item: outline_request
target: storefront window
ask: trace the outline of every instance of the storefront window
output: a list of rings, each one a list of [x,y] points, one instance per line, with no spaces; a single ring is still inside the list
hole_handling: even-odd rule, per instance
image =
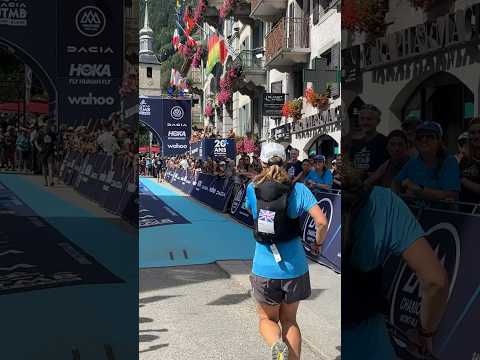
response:
[[[324,155],[327,159],[332,158],[336,155],[340,153],[339,145],[333,138],[328,135],[321,135],[311,144],[307,151],[308,156],[315,155]]]

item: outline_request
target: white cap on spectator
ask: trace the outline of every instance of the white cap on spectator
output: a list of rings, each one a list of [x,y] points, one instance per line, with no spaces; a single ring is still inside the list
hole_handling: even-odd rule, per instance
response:
[[[281,158],[284,162],[286,160],[286,156],[284,147],[280,144],[271,142],[272,143],[265,143],[263,144],[261,149],[260,160],[265,163],[268,163],[270,159],[276,156]]]

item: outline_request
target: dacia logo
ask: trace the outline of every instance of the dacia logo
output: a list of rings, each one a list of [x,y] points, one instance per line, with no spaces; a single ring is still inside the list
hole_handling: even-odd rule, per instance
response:
[[[112,48],[108,46],[102,47],[104,46],[90,46],[86,47],[84,46],[80,46],[78,47],[73,45],[69,45],[66,49],[67,53],[76,54],[114,54],[114,52]]]
[[[103,76],[111,77],[110,64],[70,64],[70,70],[69,75],[74,76],[81,77],[79,76],[88,77],[105,77]]]
[[[88,37],[95,37],[101,34],[105,28],[106,24],[106,18],[104,14],[100,8],[93,6],[84,6],[77,12],[76,17],[76,26],[78,31],[82,34]]]

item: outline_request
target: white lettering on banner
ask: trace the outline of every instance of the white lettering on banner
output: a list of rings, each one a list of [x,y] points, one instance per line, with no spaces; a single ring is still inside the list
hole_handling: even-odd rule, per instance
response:
[[[75,105],[113,105],[115,101],[116,100],[112,97],[94,97],[92,93],[89,93],[89,95],[83,97],[79,96],[73,97],[69,96],[68,99],[70,104]]]
[[[150,104],[149,106],[143,98],[140,102],[139,107],[139,113],[140,115],[149,116],[151,115],[151,111]]]
[[[3,0],[0,4],[0,25],[15,26],[27,26],[27,22],[28,12],[26,9],[26,4],[22,2],[16,1]]]
[[[101,34],[105,28],[106,24],[106,18],[104,14],[100,8],[93,6],[85,6],[78,10],[75,18],[77,30],[83,35],[90,37],[95,37]]]
[[[184,123],[171,123],[167,122],[167,127],[188,127],[188,125]]]
[[[54,274],[48,275],[37,272],[33,273],[19,272],[14,272],[0,277],[0,290],[7,290],[31,287],[32,286],[39,286],[46,285],[63,283],[82,280],[82,278],[77,274],[69,272],[59,272]]]
[[[71,64],[70,69],[69,76],[74,76],[81,77],[79,76],[90,77],[105,77],[103,76],[111,77],[110,64]]]
[[[186,145],[182,145],[177,143],[177,144],[172,145],[168,144],[167,147],[171,149],[186,149],[189,147]]]
[[[186,132],[184,131],[169,131],[168,134],[168,136],[181,136],[186,137]]]
[[[227,140],[214,140],[215,143],[214,148],[214,155],[218,155],[222,156],[226,155],[227,151],[227,147],[226,149],[227,144]]]
[[[89,46],[91,47],[79,46],[79,47],[72,45],[68,45],[66,51],[70,54],[114,54],[114,52],[112,48],[108,46]]]

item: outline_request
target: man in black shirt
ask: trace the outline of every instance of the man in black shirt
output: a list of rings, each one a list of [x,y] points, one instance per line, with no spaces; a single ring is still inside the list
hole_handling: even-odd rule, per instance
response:
[[[359,125],[364,135],[361,139],[352,141],[351,154],[354,168],[370,174],[377,170],[388,158],[388,153],[386,148],[387,142],[386,136],[377,132],[377,128],[381,119],[381,111],[373,105],[369,105],[367,104],[362,107],[359,114]]]
[[[290,180],[296,178],[302,171],[302,162],[298,160],[299,154],[299,150],[294,148],[293,147],[290,151],[290,159],[285,166],[285,170],[286,170],[289,176]]]

